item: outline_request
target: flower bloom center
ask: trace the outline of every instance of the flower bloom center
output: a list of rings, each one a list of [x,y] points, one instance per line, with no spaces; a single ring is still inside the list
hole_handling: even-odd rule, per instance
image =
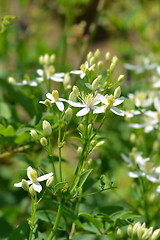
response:
[[[33,169],[30,173],[30,176],[33,183],[37,182],[37,172],[34,170]]]
[[[114,100],[115,100],[113,95],[109,95],[111,96],[107,96],[107,100],[109,104],[109,105],[111,108],[114,102]]]

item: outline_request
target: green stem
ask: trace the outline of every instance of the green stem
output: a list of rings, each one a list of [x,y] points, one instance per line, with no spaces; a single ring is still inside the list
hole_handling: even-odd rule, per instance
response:
[[[50,159],[52,164],[53,170],[55,181],[57,184],[57,178],[55,166],[54,161],[53,148],[52,144],[51,137],[49,137],[49,145],[50,147],[48,152],[49,156]]]
[[[143,179],[143,177],[140,178],[142,188],[143,200],[144,205],[144,209],[145,213],[146,221],[148,224],[150,223],[148,211],[148,203],[146,193],[145,185]]]
[[[34,228],[34,224],[36,209],[36,204],[35,204],[37,201],[37,194],[35,191],[35,201],[32,197],[32,215],[31,220],[32,218],[30,227],[31,229],[29,239],[30,240],[32,239],[32,236]]]
[[[59,206],[58,211],[55,222],[52,229],[50,234],[48,238],[48,240],[52,240],[55,235],[55,234],[57,230],[57,229],[60,219],[62,212],[62,207],[63,205],[61,200]]]
[[[103,189],[102,189],[92,193],[83,195],[77,196],[74,198],[79,198],[91,196],[99,193],[104,191],[117,188],[118,187],[111,187]]]
[[[59,119],[59,126],[58,137],[58,141],[59,155],[59,173],[61,183],[62,181],[62,166],[61,151],[61,146],[62,148],[61,143],[62,145],[61,140],[61,124]]]

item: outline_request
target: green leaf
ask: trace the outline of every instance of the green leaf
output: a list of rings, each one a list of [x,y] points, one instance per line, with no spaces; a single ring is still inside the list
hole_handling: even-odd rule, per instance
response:
[[[136,215],[134,214],[130,211],[121,210],[123,211],[119,211],[115,213],[114,212],[111,216],[110,215],[111,219],[116,220],[120,218],[127,219],[131,218],[129,219],[135,219],[140,218],[140,215]]]
[[[82,174],[79,181],[78,186],[78,187],[82,187],[85,182],[87,179],[89,175],[92,171],[94,169],[90,169],[88,170],[83,173]]]
[[[19,240],[28,240],[29,238],[30,228],[27,221],[23,221],[25,222],[21,222],[23,223],[19,225],[12,233],[8,239],[9,240],[16,240],[14,239]]]
[[[15,135],[15,131],[13,127],[10,125],[6,128],[6,127],[1,124],[0,125],[0,135],[6,136],[10,136],[10,137]]]
[[[83,217],[87,218],[87,220],[93,224],[93,225],[97,227],[98,231],[99,230],[103,229],[103,225],[102,221],[98,219],[87,213],[80,213],[79,216],[83,216]]]

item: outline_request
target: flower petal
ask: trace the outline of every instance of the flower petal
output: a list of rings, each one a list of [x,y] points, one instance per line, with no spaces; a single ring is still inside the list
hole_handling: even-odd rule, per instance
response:
[[[99,107],[95,107],[97,108],[93,111],[93,114],[104,113],[105,111],[105,105]]]
[[[129,159],[126,155],[122,153],[121,156],[126,163],[131,163],[130,157]]]
[[[40,182],[46,180],[52,176],[53,174],[53,172],[46,174],[37,178],[37,181]]]
[[[124,116],[124,111],[121,110],[113,106],[112,108],[111,106],[111,111],[117,115],[122,116]]]
[[[56,73],[52,76],[56,77],[61,78],[65,76],[65,73],[61,72],[62,73]]]
[[[84,108],[77,113],[76,115],[77,117],[86,115],[86,113],[87,115],[90,110],[91,109],[86,107]]]
[[[32,180],[30,176],[30,172],[33,171],[33,168],[29,166],[27,169],[27,174],[28,178],[32,181]]]
[[[148,180],[154,183],[159,183],[160,182],[158,178],[156,177],[154,173],[152,174],[148,174],[146,177]]]
[[[84,71],[80,70],[74,70],[69,72],[72,74],[76,74],[79,75]]]
[[[46,96],[47,98],[53,102],[55,102],[55,101],[51,93],[47,93]]]
[[[42,187],[40,183],[38,182],[34,183],[33,184],[33,188],[35,191],[40,193],[42,191]]]
[[[37,73],[39,76],[43,76],[43,70],[42,69],[38,69],[37,72]]]
[[[13,185],[16,187],[22,187],[22,182],[20,182]],[[29,184],[28,185],[32,184],[32,181],[30,180],[25,181]]]
[[[139,172],[135,172],[137,171],[133,172],[128,172],[127,175],[132,178],[137,178],[143,175]]]
[[[123,96],[119,98],[118,98],[114,101],[113,106],[116,106],[121,104],[125,99]]]
[[[56,102],[55,102],[58,108],[61,112],[64,110],[64,104],[62,102],[58,101]]]
[[[68,102],[71,106],[76,107],[85,107],[86,105],[82,103],[78,102],[73,102],[75,101],[68,100]]]
[[[50,79],[56,82],[63,82],[64,80],[64,79],[59,77],[51,76]]]

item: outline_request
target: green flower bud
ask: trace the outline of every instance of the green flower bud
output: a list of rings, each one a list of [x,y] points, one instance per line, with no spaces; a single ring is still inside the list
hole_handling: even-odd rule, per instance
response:
[[[82,134],[84,130],[84,125],[83,124],[79,124],[78,128],[77,128]]]
[[[64,88],[65,90],[69,90],[71,87],[71,79],[69,73],[66,73],[64,77],[64,81],[63,82]],[[68,89],[68,87],[69,87],[69,88]]]
[[[87,56],[88,63],[89,62],[90,62],[91,57],[92,59],[93,53],[91,52],[89,52]]]
[[[72,110],[69,106],[65,112],[65,119],[68,121],[70,121],[72,117],[73,110]]]
[[[26,191],[30,190],[29,189],[29,186],[27,181],[24,179],[22,179],[22,188]]]
[[[47,180],[46,185],[47,187],[51,187],[54,181],[54,177],[52,176]]]
[[[33,139],[36,140],[38,139],[38,135],[36,131],[35,130],[31,130],[30,133]]]
[[[133,228],[131,224],[130,223],[127,229],[127,233],[129,237],[131,237],[133,232]]]
[[[160,228],[158,229],[156,229],[153,233],[151,237],[151,240],[157,240],[160,235]]]
[[[46,136],[50,136],[52,132],[52,128],[49,122],[48,121],[44,120],[42,125],[43,131]]]
[[[97,60],[100,56],[100,51],[101,50],[97,49],[94,55]]]
[[[44,102],[44,103],[49,109],[52,105],[52,104],[50,100],[48,99],[47,98]]]
[[[136,235],[137,233],[137,231],[141,226],[140,222],[137,222],[133,227],[133,235]]]
[[[55,69],[54,66],[49,66],[47,69],[49,76],[51,76],[55,73]]]
[[[123,75],[121,75],[119,76],[117,81],[120,82],[124,79],[125,76]]]
[[[9,77],[8,80],[9,83],[14,85],[16,82],[14,78],[13,77]]]
[[[91,146],[95,146],[96,145],[96,141],[94,140],[93,140],[90,142]]]
[[[111,52],[107,52],[105,56],[106,61],[109,62],[111,58],[110,53]]]
[[[69,96],[69,100],[74,101],[76,101],[77,97],[73,91],[72,91]]]
[[[94,65],[96,61],[96,58],[93,56],[92,56],[89,63],[92,67],[93,63]]]
[[[44,63],[44,58],[45,57],[41,56],[39,58],[39,62],[42,66]]]
[[[96,146],[97,147],[99,147],[103,145],[104,143],[104,141],[101,141],[97,143]]]
[[[57,90],[53,90],[52,93],[52,95],[55,101],[57,102],[59,99],[59,92]]]
[[[93,82],[92,85],[92,90],[94,91],[98,89],[99,82],[101,81],[102,77],[100,74]]]
[[[121,87],[119,86],[115,89],[114,93],[114,97],[115,99],[120,97],[121,93]]]
[[[117,235],[119,238],[123,238],[123,234],[121,229],[119,227],[117,231]]]
[[[144,228],[144,232],[141,239],[144,240],[149,239],[151,236],[153,231],[153,227],[151,227],[148,229]]]
[[[102,61],[98,61],[97,67],[98,65],[98,71],[102,71],[103,66],[103,62]]]
[[[78,156],[80,157],[82,153],[83,150],[82,147],[78,147],[77,152]]]
[[[89,124],[88,127],[88,133],[90,136],[92,128],[92,124]]]
[[[29,188],[29,192],[32,197],[34,197],[35,193],[35,189],[34,191],[33,186],[32,184]]]
[[[37,172],[34,170],[33,169],[30,173],[30,176],[33,183],[36,183],[37,181]]]
[[[45,54],[44,57],[44,63],[45,65],[49,65],[50,63],[50,58],[48,54]]]
[[[50,63],[53,64],[54,63],[56,58],[55,54],[52,54],[50,57]]]
[[[40,142],[43,147],[47,146],[48,143],[46,138],[44,137],[43,136],[40,140]]]
[[[74,85],[72,89],[73,93],[78,97],[80,93],[78,87]]]

